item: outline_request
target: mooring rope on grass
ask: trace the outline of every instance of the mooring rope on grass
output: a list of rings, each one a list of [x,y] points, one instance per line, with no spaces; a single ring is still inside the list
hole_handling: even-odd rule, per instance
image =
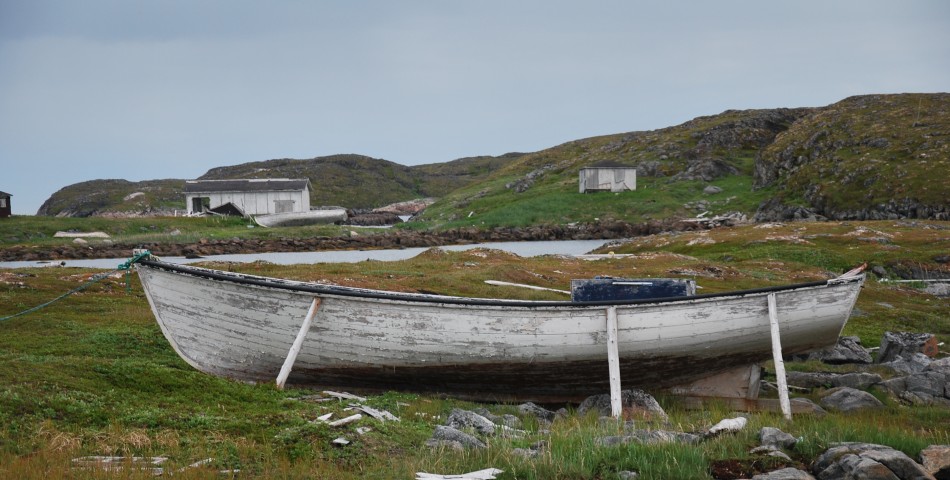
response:
[[[131,291],[131,286],[129,278],[132,265],[141,259],[151,255],[147,250],[136,254],[127,261],[121,264],[114,270],[107,272],[93,275],[88,281],[77,287],[49,301],[18,313],[4,317],[0,317],[0,321],[4,321],[34,312],[46,307],[60,300],[85,289],[92,285],[105,279],[118,272],[126,271],[126,279],[127,291]]]

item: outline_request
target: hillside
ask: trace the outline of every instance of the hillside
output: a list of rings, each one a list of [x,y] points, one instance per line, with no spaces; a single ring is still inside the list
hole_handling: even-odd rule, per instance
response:
[[[481,225],[488,226],[578,222],[612,219],[634,222],[667,217],[740,213],[760,221],[806,218],[864,219],[887,218],[950,218],[950,170],[947,138],[950,133],[950,94],[904,94],[852,97],[826,107],[812,108],[727,111],[717,115],[700,117],[677,126],[652,131],[616,134],[573,141],[522,157],[482,182],[452,193],[426,211],[422,219],[443,226]],[[637,168],[637,190],[619,193],[578,194],[578,170],[604,161]]]
[[[42,204],[36,214],[41,216],[86,217],[95,215],[103,216],[131,214],[143,216],[156,215],[171,215],[175,209],[184,210],[184,195],[182,191],[185,180],[172,179],[132,182],[120,179],[104,179],[87,181],[67,186],[56,192]]]
[[[831,219],[847,220],[948,217],[950,210],[950,94],[906,94],[851,97],[814,113],[797,122],[759,153],[756,160],[755,184],[757,188],[778,186],[773,204],[803,204],[815,212]]]
[[[499,227],[618,220],[636,222],[675,217],[727,214],[763,221],[809,218],[820,219],[950,218],[950,145],[950,93],[857,96],[824,107],[730,110],[658,130],[615,134],[576,140],[537,152],[465,158],[449,162],[409,167],[360,155],[335,155],[304,160],[278,159],[210,169],[201,179],[309,177],[314,187],[310,200],[312,205],[340,205],[350,208],[370,208],[422,197],[441,198],[424,212],[416,228]],[[133,183],[120,180],[101,180],[71,185],[54,194],[38,212],[43,215],[108,215],[114,212],[157,213],[183,207],[180,179]],[[578,170],[604,162],[637,168],[637,190],[619,193],[578,194]]]
[[[439,197],[470,183],[482,180],[491,172],[522,155],[513,153],[497,157],[485,156],[464,158],[444,163],[408,167],[384,160],[357,155],[337,155],[307,159],[279,159],[212,168],[199,179],[269,178],[309,178],[314,187],[311,196],[311,205],[340,205],[349,208],[374,208],[397,202],[426,197]],[[53,194],[40,208],[36,215],[80,217],[95,216],[135,216],[170,215],[176,210],[184,210],[183,179],[154,180],[135,182],[117,179],[87,181],[65,187]]]

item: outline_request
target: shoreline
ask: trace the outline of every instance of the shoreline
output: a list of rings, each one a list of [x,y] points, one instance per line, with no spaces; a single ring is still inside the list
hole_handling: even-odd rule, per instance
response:
[[[438,232],[424,232],[392,230],[377,234],[330,237],[292,237],[273,239],[209,239],[203,238],[197,242],[185,243],[150,242],[137,244],[115,243],[90,243],[82,245],[35,246],[17,245],[0,250],[0,261],[33,261],[90,259],[128,257],[135,248],[149,249],[154,255],[191,257],[215,255],[342,250],[392,249],[426,247],[492,242],[575,240],[611,240],[671,232],[702,230],[733,225],[734,221],[687,219],[632,224],[625,222],[600,222],[596,224],[548,225],[525,227],[500,227],[487,230],[472,227],[452,229]]]

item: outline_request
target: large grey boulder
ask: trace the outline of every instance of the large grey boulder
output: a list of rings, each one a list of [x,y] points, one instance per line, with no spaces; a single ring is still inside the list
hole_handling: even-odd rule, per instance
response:
[[[543,421],[549,422],[553,422],[557,415],[556,413],[539,406],[531,402],[527,402],[518,406],[518,410],[523,414],[534,416]]]
[[[823,352],[820,359],[823,363],[832,364],[868,364],[872,363],[872,358],[868,350],[861,346],[859,337],[849,336],[845,337],[840,337],[834,347],[828,351]]]
[[[935,478],[922,467],[904,453],[887,446],[862,443],[843,443],[828,449],[816,460],[813,470],[819,480],[859,479],[866,480],[931,480]]]
[[[898,373],[907,374],[913,374],[920,373],[928,369],[933,360],[925,354],[917,352],[906,356],[902,356],[898,357],[893,360],[880,364],[889,368]]]
[[[789,467],[762,474],[755,475],[751,480],[815,480],[815,477],[804,471]]]
[[[461,431],[472,430],[482,435],[493,435],[495,432],[496,425],[491,421],[485,417],[474,412],[456,408],[451,411],[445,425]]]
[[[759,433],[759,441],[762,446],[771,446],[779,448],[793,448],[797,442],[797,439],[793,436],[777,428],[771,427],[763,427]]]
[[[825,349],[805,354],[793,355],[792,360],[802,361],[807,360],[815,360],[830,364],[871,364],[873,359],[870,352],[861,345],[859,337],[853,336],[839,337],[835,346]]]
[[[925,470],[932,475],[938,480],[950,480],[950,445],[931,445],[920,452],[921,463]]]
[[[884,333],[881,341],[880,348],[877,359],[877,363],[885,363],[890,362],[900,357],[908,357],[916,353],[922,353],[932,358],[936,356],[938,352],[938,347],[936,338],[933,334],[927,333],[899,332],[891,332],[889,331]]]
[[[950,406],[950,357],[933,362],[921,372],[894,378],[882,382],[882,386],[892,395],[905,402],[917,405],[941,405]]]
[[[631,412],[646,419],[656,419],[667,421],[668,417],[666,413],[656,400],[650,394],[638,389],[632,389],[621,391],[621,405],[624,411]],[[590,411],[595,411],[600,416],[607,416],[611,415],[611,403],[609,394],[603,394],[589,397],[582,402],[578,408],[578,414],[583,415]]]
[[[451,427],[439,425],[435,427],[432,437],[427,441],[427,445],[431,447],[439,447],[446,446],[455,448],[459,445],[465,448],[484,448],[488,446],[477,438],[468,434]]]
[[[883,407],[883,403],[871,394],[867,392],[847,387],[841,387],[830,390],[820,401],[821,405],[826,408],[843,412],[848,412],[858,410]]]
[[[927,370],[946,374],[950,374],[950,357],[946,357],[941,359],[935,360],[929,364]]]

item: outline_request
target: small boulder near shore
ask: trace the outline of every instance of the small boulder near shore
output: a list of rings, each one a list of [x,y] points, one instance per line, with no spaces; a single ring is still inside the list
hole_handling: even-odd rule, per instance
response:
[[[883,407],[883,403],[871,394],[867,392],[848,387],[838,387],[828,391],[826,395],[822,398],[820,402],[823,407],[833,410],[844,412]]]
[[[648,420],[658,420],[667,421],[669,417],[656,400],[650,394],[638,389],[621,391],[621,405],[625,415],[632,415],[641,417]],[[577,410],[580,415],[584,415],[589,411],[597,411],[599,416],[610,416],[612,412],[610,394],[605,394],[590,396],[582,402]]]

